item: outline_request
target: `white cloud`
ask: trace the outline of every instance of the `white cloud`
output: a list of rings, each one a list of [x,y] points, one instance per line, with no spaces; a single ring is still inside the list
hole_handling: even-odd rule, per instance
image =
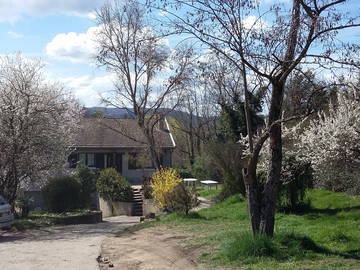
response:
[[[249,15],[242,21],[244,26],[244,28],[248,29],[257,30],[265,29],[268,25],[263,19],[256,17],[258,16]]]
[[[25,35],[23,35],[23,34],[12,31],[8,31],[7,34],[11,37],[15,39],[20,39],[25,37]]]
[[[106,2],[105,0],[40,0],[0,0],[0,21],[15,21],[25,16],[45,16],[51,14],[59,13],[73,15],[84,15],[88,14],[96,9]]]
[[[77,97],[83,105],[90,107],[91,106],[97,106],[101,105],[101,99],[100,95],[109,92],[113,87],[113,83],[115,79],[115,76],[111,74],[106,74],[102,76],[93,77],[89,75],[82,76],[78,77],[72,77],[60,78],[59,81]]]
[[[46,54],[49,56],[59,60],[66,60],[70,61],[74,63],[92,63],[92,58],[96,51],[96,45],[94,41],[96,34],[98,30],[98,27],[91,27],[84,33],[74,33],[76,32],[62,33],[57,35],[47,44],[46,49]]]

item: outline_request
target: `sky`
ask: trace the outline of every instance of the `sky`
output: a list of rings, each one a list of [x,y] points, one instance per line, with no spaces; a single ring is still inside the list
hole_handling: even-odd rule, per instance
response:
[[[0,56],[20,52],[25,57],[40,59],[45,63],[44,71],[46,76],[51,80],[60,82],[76,96],[83,105],[92,106],[100,105],[99,92],[112,89],[113,76],[97,66],[92,59],[94,48],[91,41],[94,28],[96,25],[94,21],[94,10],[104,4],[105,0],[10,0],[0,0]]]
[[[58,81],[75,94],[81,103],[86,106],[101,106],[99,93],[111,90],[114,79],[112,75],[96,65],[93,59],[94,51],[93,37],[96,25],[94,19],[94,10],[102,6],[107,0],[10,0],[0,0],[0,55],[6,55],[21,52],[23,56],[40,59],[46,64],[44,70],[47,77],[51,80]],[[360,1],[355,1],[351,10],[359,11]],[[291,0],[261,0],[268,4],[275,1],[286,2]],[[349,33],[345,38],[354,38],[353,34]],[[356,35],[360,37],[359,30]]]

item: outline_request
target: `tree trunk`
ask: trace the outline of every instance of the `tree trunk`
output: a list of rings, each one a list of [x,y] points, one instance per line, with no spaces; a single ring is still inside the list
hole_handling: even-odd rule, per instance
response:
[[[260,203],[259,192],[256,180],[252,174],[247,171],[247,172],[244,173],[244,178],[245,182],[246,192],[248,200],[248,211],[250,216],[251,226],[253,234],[254,235],[258,234],[259,233],[260,221]]]
[[[270,130],[269,134],[270,144],[270,168],[266,183],[265,182],[261,204],[260,234],[263,234],[269,236],[273,236],[274,231],[275,215],[277,199],[278,187],[280,183],[280,177],[282,161],[282,146],[281,127],[281,123],[276,123],[281,117],[281,113],[284,90],[284,82],[273,82],[272,87],[273,87],[269,117],[269,124]]]

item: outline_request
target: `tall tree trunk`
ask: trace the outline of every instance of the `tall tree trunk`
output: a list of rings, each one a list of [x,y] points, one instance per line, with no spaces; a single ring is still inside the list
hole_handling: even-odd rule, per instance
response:
[[[272,82],[272,94],[270,111],[269,116],[269,125],[270,129],[269,133],[270,145],[270,166],[267,180],[264,187],[261,205],[260,233],[268,236],[272,236],[274,232],[275,215],[277,198],[278,188],[280,183],[280,179],[282,160],[282,147],[281,126],[280,122],[276,123],[281,117],[282,102],[284,93],[284,82]]]
[[[255,235],[259,233],[260,221],[260,211],[261,207],[259,195],[259,190],[257,185],[256,174],[255,176],[247,171],[244,173],[244,177],[246,192],[248,200],[248,210],[250,217],[252,231],[253,235]]]

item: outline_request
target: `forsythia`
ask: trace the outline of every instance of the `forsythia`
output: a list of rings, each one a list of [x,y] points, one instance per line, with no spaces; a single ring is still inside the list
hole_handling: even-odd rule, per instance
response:
[[[166,198],[168,193],[172,191],[175,186],[180,182],[182,181],[175,169],[169,168],[163,168],[158,171],[154,173],[153,172],[151,183],[153,189],[152,194],[155,200],[159,205],[162,209],[167,207],[167,200]]]

